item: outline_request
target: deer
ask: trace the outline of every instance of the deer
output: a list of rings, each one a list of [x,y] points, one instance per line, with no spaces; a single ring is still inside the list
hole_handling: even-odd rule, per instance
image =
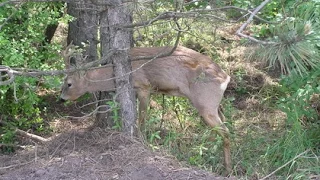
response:
[[[166,56],[153,59],[152,61],[144,59],[131,61],[132,71],[132,82],[138,98],[139,102],[138,126],[143,126],[145,120],[150,94],[157,93],[174,96],[185,97],[189,99],[192,105],[196,108],[206,124],[215,130],[223,139],[224,165],[227,173],[231,173],[231,159],[229,131],[224,122],[224,117],[219,108],[220,104],[227,86],[230,81],[230,76],[217,64],[209,57],[193,50],[182,46],[177,46],[171,55]],[[113,79],[113,67],[107,66],[99,68],[89,69],[81,73],[77,72],[67,73],[62,86],[60,99],[64,100],[75,100],[87,92],[108,91],[112,91],[116,88]],[[129,52],[130,60],[136,57],[151,56],[156,56],[163,52],[169,52],[173,47],[165,46],[167,47],[139,47],[131,48]],[[70,62],[66,61],[66,69],[71,67]]]

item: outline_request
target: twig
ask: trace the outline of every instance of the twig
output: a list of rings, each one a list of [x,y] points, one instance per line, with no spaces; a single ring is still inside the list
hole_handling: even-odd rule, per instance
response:
[[[153,61],[158,58],[166,57],[171,55],[176,49],[178,47],[181,36],[181,29],[178,23],[176,23],[177,27],[178,27],[176,40],[174,46],[172,47],[167,47],[164,51],[152,56],[143,56],[133,57],[132,56],[131,61],[148,60],[149,61],[147,61],[135,69],[127,73],[122,75],[123,76],[114,77],[102,80],[103,81],[107,81],[112,80],[117,78],[121,78],[125,76],[128,76],[133,73],[139,70],[145,66],[147,64]],[[99,68],[101,67],[96,67]]]
[[[266,0],[262,2],[251,14],[247,21],[243,24],[242,25],[237,31],[236,34],[240,36],[248,39],[255,42],[266,45],[269,44],[276,44],[276,42],[268,41],[262,41],[257,39],[253,37],[242,33],[245,28],[252,22],[255,15],[271,0]]]
[[[292,159],[283,165],[278,168],[277,169],[266,176],[258,180],[264,180],[268,178],[274,174],[278,171],[286,166],[298,158],[310,151],[310,149],[309,149],[305,151],[296,156]]]
[[[1,76],[0,82],[0,86],[3,85],[7,85],[13,82],[14,81],[14,77],[13,70],[10,68],[9,67],[0,65],[0,75],[2,72],[6,72],[7,73],[7,77],[9,78],[8,80],[4,80],[3,82],[2,78]]]
[[[12,168],[21,166],[29,164],[35,161],[29,161],[29,162],[14,164],[16,165],[5,166],[7,167],[0,167],[0,170],[3,170]]]
[[[161,20],[165,20],[175,18],[195,18],[208,17],[216,19],[220,21],[228,22],[230,23],[234,23],[238,22],[241,18],[235,21],[226,19],[212,14],[208,14],[208,12],[214,12],[233,9],[240,11],[245,12],[252,15],[250,17],[258,19],[260,21],[271,24],[272,23],[279,23],[277,22],[271,22],[264,19],[256,15],[257,13],[252,12],[248,10],[233,6],[224,6],[226,7],[207,9],[198,9],[190,11],[184,12],[176,12],[170,11],[164,12],[160,14],[153,18],[153,19],[129,25],[123,26],[123,28],[134,28],[139,27],[148,26],[155,23],[156,22]]]
[[[14,81],[15,77],[15,75],[24,76],[28,76],[35,77],[33,76],[54,75],[59,75],[69,73],[71,73],[83,70],[87,70],[92,67],[97,68],[103,68],[101,67],[94,67],[105,63],[106,63],[109,58],[113,55],[115,51],[114,50],[110,50],[109,52],[103,59],[90,62],[80,67],[72,68],[64,70],[44,71],[31,71],[31,72],[27,69],[23,70],[19,69],[21,71],[14,70],[11,68],[7,66],[0,65],[0,72],[6,72],[9,79],[4,81],[0,81],[0,86],[2,85],[6,85],[10,84]],[[151,59],[145,63],[138,68],[127,74],[122,75],[127,76],[143,67],[143,66],[157,58],[159,58],[171,55],[175,50],[178,45],[181,33],[182,32],[178,31],[177,38],[177,39],[174,46],[170,51],[166,51],[165,53],[161,52],[155,56],[142,56],[131,58],[131,61],[136,61],[140,60]],[[104,65],[103,67],[109,66],[113,66],[112,64],[110,65]],[[110,80],[120,77],[116,77],[114,78],[107,79]]]
[[[18,68],[20,69],[15,70],[7,66],[1,65],[0,66],[0,73],[5,72],[7,75],[8,79],[3,81],[3,80],[0,79],[0,86],[3,85],[7,85],[11,84],[14,80],[15,79],[15,75],[24,76],[31,76],[31,77],[47,75],[59,75],[69,73],[78,72],[76,71],[86,70],[92,67],[97,66],[106,62],[114,53],[114,51],[109,51],[109,52],[104,58],[99,60],[93,61],[84,65],[80,67],[67,69],[65,70],[42,71],[25,69]]]

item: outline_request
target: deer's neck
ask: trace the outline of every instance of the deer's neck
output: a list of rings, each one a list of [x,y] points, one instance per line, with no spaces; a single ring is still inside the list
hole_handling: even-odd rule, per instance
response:
[[[103,68],[95,69],[87,71],[87,73],[85,77],[87,82],[87,87],[89,92],[104,91],[111,91],[115,90],[114,79],[112,78],[113,76],[113,71],[112,67],[107,67]]]

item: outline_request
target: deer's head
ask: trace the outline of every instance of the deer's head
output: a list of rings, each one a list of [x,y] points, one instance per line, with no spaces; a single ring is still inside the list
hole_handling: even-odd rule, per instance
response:
[[[67,74],[64,79],[64,82],[61,89],[61,95],[60,97],[62,101],[67,100],[75,100],[87,92],[87,82],[85,78],[85,73],[80,71],[75,71],[77,72],[67,73]],[[64,59],[66,69],[76,68],[76,62],[77,58],[82,58],[81,52],[76,50],[76,47],[71,44],[66,47],[62,54]]]
[[[63,100],[75,100],[87,92],[87,81],[85,80],[85,76],[82,75],[78,72],[74,72],[76,73],[71,73],[69,74],[65,77],[63,85],[62,84],[61,94],[60,98]]]

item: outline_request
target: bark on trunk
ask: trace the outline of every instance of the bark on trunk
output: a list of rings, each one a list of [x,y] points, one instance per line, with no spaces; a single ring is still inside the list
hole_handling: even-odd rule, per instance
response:
[[[110,44],[110,48],[117,50],[117,51],[112,58],[112,62],[114,63],[114,75],[117,77],[115,81],[116,85],[116,90],[117,100],[120,105],[120,118],[122,119],[123,125],[122,127],[124,132],[132,136],[135,134],[137,129],[135,124],[136,118],[136,102],[135,93],[132,86],[132,76],[127,74],[131,71],[131,64],[128,56],[130,48],[131,42],[131,38],[132,34],[130,30],[122,28],[121,27],[132,23],[132,17],[131,13],[128,9],[124,3],[120,6],[109,6],[108,8],[109,34],[110,38],[109,42]]]
[[[110,49],[110,35],[109,26],[108,13],[107,8],[106,10],[101,12],[100,15],[100,38],[101,54],[101,58],[104,59],[104,56],[107,55]],[[106,113],[98,113],[96,117],[96,121],[95,124],[110,127],[110,128],[114,126],[114,122],[111,116],[112,112],[108,112]],[[106,92],[100,92],[99,95],[99,100],[107,99],[105,100],[107,101],[99,101],[98,106],[102,107],[98,110],[101,112],[105,112],[109,109],[105,106],[101,106],[106,104],[108,100],[112,99],[112,95],[110,93]],[[111,59],[109,60],[108,60],[107,64],[112,63]]]
[[[107,6],[101,13],[100,26],[101,53],[102,57],[107,54],[109,50],[116,50],[118,51],[112,56],[111,61],[115,65],[114,72],[115,77],[119,77],[115,79],[117,99],[120,105],[120,117],[123,122],[123,131],[132,136],[136,131],[135,120],[136,122],[136,102],[135,93],[131,84],[131,75],[127,75],[131,70],[131,64],[129,61],[128,53],[130,48],[132,37],[132,33],[130,30],[121,28],[121,26],[131,24],[132,20],[131,12],[127,8],[125,3],[121,4],[121,0],[111,1],[115,3],[111,6]],[[98,10],[96,6],[87,2],[81,1],[82,2],[68,4],[68,13],[78,19],[70,23],[69,22],[68,44],[72,42],[74,44],[82,47],[83,42],[89,44],[85,50],[83,54],[87,57],[85,61],[88,62],[97,59],[97,36],[98,14],[94,9]],[[105,123],[106,114],[97,114],[96,124],[107,124],[109,127],[112,126],[112,121],[108,121]],[[102,7],[100,6],[99,12]]]
[[[78,46],[83,47],[83,43],[88,44],[83,53],[83,55],[87,57],[86,59],[76,60],[77,61],[83,61],[88,62],[93,61],[97,59],[97,47],[98,39],[97,41],[98,19],[98,13],[94,10],[96,9],[95,5],[88,3],[82,3],[68,3],[68,11],[67,9],[68,14],[76,18],[75,20],[69,23],[69,27],[67,41],[68,44],[72,43]]]
[[[73,44],[78,46],[83,47],[83,43],[89,44],[88,45],[83,53],[84,57],[88,57],[85,59],[76,59],[76,64],[84,63],[96,60],[98,56],[97,51],[98,37],[97,37],[99,21],[99,17],[98,8],[94,4],[86,3],[82,1],[80,2],[68,3],[68,14],[76,18],[77,19],[69,23],[69,28],[67,42],[69,45],[72,41]],[[106,121],[106,117],[112,117],[105,114],[107,113],[98,113],[93,126],[106,127],[112,127],[112,125]],[[106,98],[100,95],[101,93],[97,91],[98,100]],[[100,112],[104,112],[108,109],[104,107],[97,110]],[[99,102],[98,105],[99,106],[107,102]]]

